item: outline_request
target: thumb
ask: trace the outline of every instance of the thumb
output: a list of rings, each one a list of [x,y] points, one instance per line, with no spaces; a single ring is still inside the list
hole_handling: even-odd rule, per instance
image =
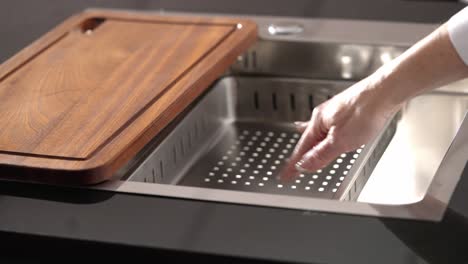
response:
[[[333,135],[333,131],[330,130],[330,132],[325,139],[320,142],[302,156],[302,158],[296,164],[296,169],[303,172],[313,172],[323,168],[333,161],[338,156],[345,151],[338,146],[340,145],[336,143],[336,139]]]

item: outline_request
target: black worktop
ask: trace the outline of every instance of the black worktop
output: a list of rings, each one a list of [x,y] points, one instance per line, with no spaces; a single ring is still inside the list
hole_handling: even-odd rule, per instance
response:
[[[246,263],[264,261],[319,263],[468,263],[468,164],[450,202],[449,208],[441,222],[428,222],[357,216],[228,204],[129,194],[84,189],[9,182],[0,182],[0,263],[22,263],[19,261],[45,261],[58,255],[67,255],[67,262],[74,260],[88,260],[91,254],[111,258],[131,257],[133,262],[154,261],[165,259],[228,263]],[[439,2],[372,0],[307,0],[269,1],[265,0],[233,1],[208,0],[200,1],[138,1],[134,0],[98,1],[50,1],[17,1],[0,4],[0,61],[4,60],[68,16],[87,7],[105,7],[155,10],[159,9],[198,12],[341,18],[423,22],[442,22],[463,6],[447,2]]]
[[[16,0],[0,2],[0,34],[1,38],[0,45],[0,62],[10,57],[22,48],[71,15],[89,7],[99,7],[140,10],[172,10],[188,12],[202,12],[224,14],[274,15],[298,17],[317,17],[395,21],[436,23],[444,21],[464,6],[464,5],[446,1],[398,0],[289,0],[285,1],[277,0],[238,0],[234,1],[220,0],[162,0],[158,1],[146,0],[86,0],[74,1],[52,0],[31,1],[27,0]]]

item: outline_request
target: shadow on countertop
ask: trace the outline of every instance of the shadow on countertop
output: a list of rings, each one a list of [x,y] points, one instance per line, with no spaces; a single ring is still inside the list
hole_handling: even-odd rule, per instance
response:
[[[468,263],[468,218],[450,209],[448,209],[443,220],[439,223],[412,221],[386,220],[382,221],[388,229],[392,232],[414,252],[429,263],[440,264]]]
[[[432,222],[416,221],[404,221],[393,219],[386,219],[382,220],[385,226],[392,232],[413,251],[429,263],[443,264],[462,263],[468,263],[468,162],[467,162],[460,180],[451,199],[450,203],[441,222],[436,223]]]
[[[109,199],[115,195],[114,193],[107,191],[87,190],[74,187],[46,185],[42,184],[28,183],[4,181],[0,181],[0,199],[4,195],[26,198],[59,202],[77,204],[90,204],[102,202]]]

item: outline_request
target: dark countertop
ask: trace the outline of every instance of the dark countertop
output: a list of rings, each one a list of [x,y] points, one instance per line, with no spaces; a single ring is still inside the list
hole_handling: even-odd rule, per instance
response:
[[[242,14],[271,15],[302,17],[319,17],[397,21],[436,23],[446,20],[464,5],[446,1],[396,0],[291,0],[287,1],[271,0],[239,0],[235,1],[215,0],[184,1],[180,0],[161,0],[157,1],[147,0],[85,0],[64,2],[60,0],[45,0],[39,1],[18,0],[0,3],[0,19],[1,23],[0,32],[2,39],[0,46],[0,63],[8,58],[69,16],[86,8],[97,7],[122,8],[140,10],[171,10],[193,12],[225,13]]]
[[[0,183],[0,225],[2,244],[2,257],[7,256],[7,252],[12,252],[16,258],[26,257],[15,253],[19,250],[35,256],[35,259],[48,258],[55,252],[74,256],[74,259],[87,259],[90,254],[109,257],[148,256],[162,256],[174,259],[200,259],[206,262],[219,261],[220,256],[226,256],[289,262],[314,263],[465,263],[468,259],[468,253],[465,249],[468,244],[468,204],[465,199],[468,188],[468,162],[461,180],[457,187],[443,221],[438,223],[331,214],[203,202],[102,192],[28,184]]]
[[[468,163],[443,220],[437,223],[309,212],[155,197],[101,191],[5,182],[0,183],[0,238],[2,263],[26,261],[46,261],[56,255],[67,254],[67,260],[89,260],[89,254],[97,254],[107,258],[124,257],[144,260],[148,257],[155,259],[218,261],[247,263],[256,260],[273,260],[283,262],[334,263],[468,263],[468,205],[466,201],[468,190]],[[71,14],[88,7],[106,7],[140,9],[158,9],[223,13],[239,13],[312,17],[331,17],[426,22],[441,22],[462,7],[456,4],[443,2],[413,2],[381,0],[353,1],[332,0],[322,1],[300,0],[282,1],[202,1],[192,2],[171,0],[165,1],[72,1],[45,1],[18,1],[1,4],[0,15],[2,39],[0,43],[0,61],[4,60]]]

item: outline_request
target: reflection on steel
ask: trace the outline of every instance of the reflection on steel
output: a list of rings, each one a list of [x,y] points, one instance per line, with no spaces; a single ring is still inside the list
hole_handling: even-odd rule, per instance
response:
[[[303,28],[300,24],[296,24],[284,23],[285,22],[278,24],[272,24],[268,26],[268,32],[272,35],[289,35],[302,33],[304,29]]]

